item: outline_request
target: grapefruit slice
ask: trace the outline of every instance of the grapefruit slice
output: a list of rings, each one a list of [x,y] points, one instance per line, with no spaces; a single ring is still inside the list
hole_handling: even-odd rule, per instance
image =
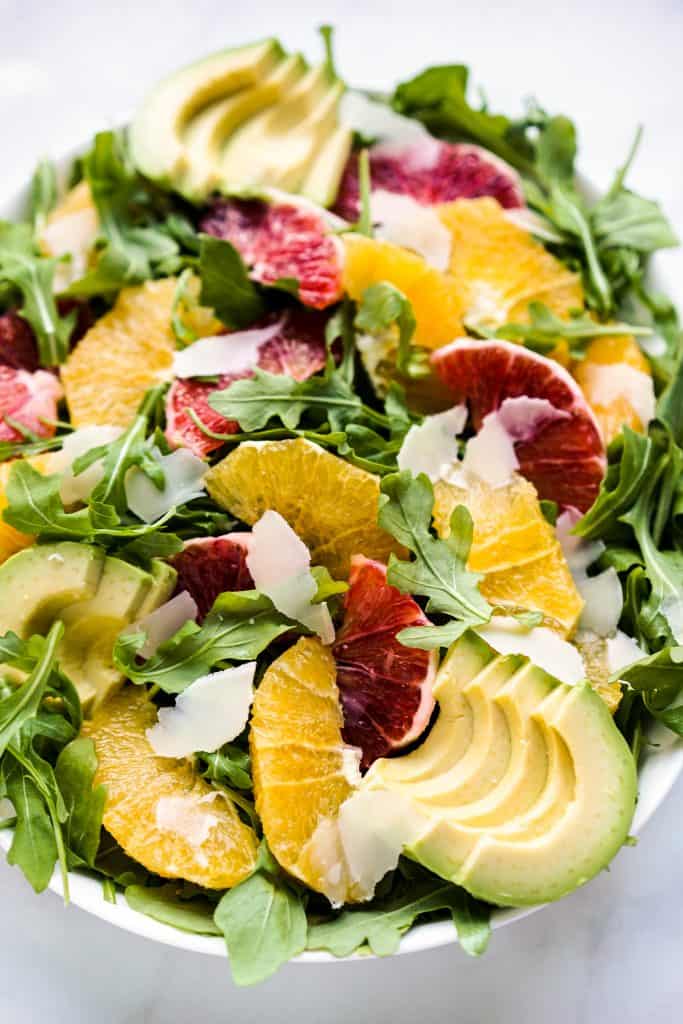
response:
[[[467,144],[452,144],[427,137],[405,144],[381,143],[369,149],[370,173],[373,190],[381,189],[410,196],[424,205],[433,205],[461,198],[492,196],[505,208],[525,206],[521,182],[515,170],[499,158],[479,146]],[[360,212],[359,189],[358,154],[354,153],[349,158],[342,179],[334,209],[340,216],[352,222],[357,220]]]
[[[573,506],[585,512],[596,498],[606,465],[604,446],[597,421],[577,384],[568,372],[556,362],[510,342],[458,340],[432,354],[432,364],[451,393],[454,403],[467,401],[474,428],[479,430],[486,415],[497,410],[505,399],[523,396],[547,400],[564,417],[537,421],[533,436],[516,442],[515,449],[521,473],[534,484],[540,498],[553,500],[562,506]]]
[[[62,389],[58,379],[54,374],[41,370],[32,373],[5,365],[0,365],[0,441],[21,441],[25,436],[13,422],[42,437],[53,437],[57,429],[53,422],[57,416],[57,403],[62,396]]]
[[[386,566],[361,555],[352,558],[349,589],[345,595],[343,624],[338,632],[333,650],[344,718],[343,738],[350,745],[362,750],[361,768],[365,770],[377,759],[416,740],[427,726],[433,709],[432,684],[436,673],[437,653],[404,647],[397,639],[397,633],[411,626],[428,624],[428,620],[415,600],[388,584]]]
[[[273,203],[257,200],[220,199],[216,201],[200,223],[200,231],[231,242],[239,252],[255,280],[268,286],[285,279],[298,281],[298,297],[304,305],[322,310],[342,297],[341,269],[342,251],[338,238],[330,232],[323,214],[318,212],[312,204],[277,202]]]
[[[606,446],[616,437],[625,425],[638,432],[643,432],[654,411],[655,398],[650,367],[633,336],[626,335],[596,337],[587,345],[584,358],[576,362],[572,368],[572,373],[596,415]]]
[[[82,731],[94,741],[98,765],[94,785],[105,784],[107,792],[103,821],[106,828],[126,853],[149,871],[163,877],[184,879],[210,889],[225,889],[235,886],[252,872],[256,862],[257,840],[253,829],[242,822],[232,801],[201,778],[187,760],[175,760],[157,757],[145,734],[156,723],[157,711],[144,689],[129,686],[104,703],[84,726]]]
[[[276,511],[284,518],[310,550],[312,565],[324,565],[335,578],[348,578],[352,555],[361,553],[386,563],[392,550],[398,554],[404,550],[376,523],[380,489],[378,478],[303,438],[279,441],[243,443],[208,471],[205,480],[208,492],[216,503],[247,524],[252,525],[268,510]]]
[[[249,533],[232,533],[221,536],[191,539],[185,543],[183,550],[169,560],[177,574],[176,593],[188,591],[198,607],[200,622],[205,618],[219,594],[228,591],[248,590],[253,588],[253,581],[246,563]]]
[[[213,392],[227,388],[233,381],[250,375],[249,371],[238,374],[222,374],[216,384],[194,379],[176,379],[170,389],[166,400],[167,438],[173,446],[187,446],[197,457],[205,457],[224,443],[204,433],[187,412],[190,408],[202,423],[215,433],[223,434],[234,433],[240,429],[238,423],[224,418],[209,405],[208,398]],[[271,373],[288,375],[297,380],[303,380],[324,368],[326,357],[325,332],[326,316],[316,311],[297,308],[286,311],[282,319],[280,333],[267,339],[258,351],[256,366]],[[266,325],[253,325],[256,329]]]

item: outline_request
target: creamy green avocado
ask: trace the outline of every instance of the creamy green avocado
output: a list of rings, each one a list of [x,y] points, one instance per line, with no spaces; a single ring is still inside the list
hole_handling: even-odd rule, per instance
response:
[[[259,42],[218,52],[177,71],[158,84],[147,97],[131,125],[129,139],[133,161],[141,173],[153,180],[173,188],[188,169],[188,153],[183,136],[192,117],[213,102],[224,99],[261,82],[283,58],[284,53],[277,40],[267,39]]]
[[[167,600],[175,585],[176,571],[163,563],[153,563],[152,572],[147,572],[113,556],[106,556],[101,549],[91,545],[69,542],[33,546],[16,554],[0,566],[0,635],[10,630],[25,638],[35,633],[46,633],[53,621],[60,619],[66,627],[58,655],[59,663],[76,687],[84,707],[88,710],[105,700],[124,680],[112,662],[112,650],[116,638],[123,629]]]
[[[467,633],[451,649],[438,674],[434,692],[439,705],[439,719],[421,747],[405,757],[378,760],[363,781],[369,789],[392,789],[409,798],[420,823],[419,836],[405,852],[438,874],[458,884],[480,898],[499,905],[519,906],[554,900],[581,885],[607,865],[625,841],[634,811],[637,788],[635,762],[605,705],[589,685],[571,686],[561,683],[521,656],[497,656],[479,637]]]

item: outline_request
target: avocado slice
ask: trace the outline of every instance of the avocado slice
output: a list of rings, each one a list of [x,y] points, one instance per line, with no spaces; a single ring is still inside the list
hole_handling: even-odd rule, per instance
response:
[[[173,187],[180,176],[188,170],[188,155],[183,139],[183,133],[190,119],[201,109],[216,100],[221,99],[260,82],[285,55],[278,41],[273,38],[215,53],[175,72],[160,82],[148,95],[134,119],[129,132],[130,151],[134,163],[142,174],[161,184]]]
[[[352,148],[353,132],[344,126],[339,126],[330,136],[315,159],[301,186],[301,194],[323,207],[331,206],[337,195],[342,175]]]
[[[323,64],[309,70],[281,100],[237,130],[226,146],[221,162],[222,189],[264,186],[273,186],[292,192],[298,191],[318,153],[338,127],[337,116],[339,101],[344,90],[343,83],[330,75],[327,65]]]
[[[217,100],[198,112],[188,123],[183,138],[187,156],[188,168],[177,189],[187,198],[196,202],[204,199],[221,184],[220,163],[223,149],[233,132],[249,118],[278,101],[305,74],[306,64],[301,54],[295,54],[284,59],[275,65],[274,69],[259,82],[225,98]]]
[[[451,748],[448,725],[437,731],[441,716],[421,747],[404,757],[376,761],[362,784],[371,789],[389,788],[412,800],[420,835],[405,852],[438,874],[466,888],[475,895],[496,904],[518,906],[555,900],[588,880],[609,863],[626,838],[635,807],[637,780],[634,760],[605,705],[588,684],[572,687],[558,681],[520,656],[517,668],[501,686],[494,683],[503,659],[493,655],[464,685],[452,666],[481,662],[481,638],[466,633],[452,648],[437,679],[435,694],[451,728],[457,723],[452,713],[472,699],[471,741],[463,754],[460,738]],[[475,699],[496,706],[506,719],[507,755],[494,752],[496,714],[475,708]]]
[[[177,571],[166,562],[156,559],[151,562],[150,572],[151,578],[151,585],[144,598],[142,603],[137,612],[135,619],[139,619],[149,614],[170,599],[173,594],[177,578]]]

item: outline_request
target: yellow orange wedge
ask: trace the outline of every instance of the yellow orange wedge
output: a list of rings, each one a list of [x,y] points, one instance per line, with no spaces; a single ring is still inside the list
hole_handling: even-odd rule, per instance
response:
[[[376,525],[380,479],[303,439],[280,441],[242,444],[209,471],[205,479],[208,492],[219,505],[246,523],[254,524],[267,509],[280,513],[310,549],[312,565],[325,565],[335,578],[348,577],[352,555],[359,554],[386,562],[390,552],[402,550],[390,536]]]
[[[466,488],[439,481],[435,486],[434,524],[439,536],[447,536],[450,531],[450,518],[455,507],[460,504],[468,508],[473,520],[473,541],[468,563],[470,569],[484,574],[480,589],[490,603],[509,607],[513,610],[529,609],[541,612],[547,625],[568,636],[576,626],[583,604],[553,529],[543,516],[535,489],[530,482],[516,475],[509,485],[495,489],[472,476]]]
[[[187,761],[159,758],[154,753],[144,733],[156,722],[157,711],[143,689],[126,687],[98,709],[83,730],[94,742],[98,764],[94,785],[105,784],[107,793],[103,824],[125,852],[150,871],[163,877],[180,878],[211,889],[225,889],[236,885],[251,873],[256,862],[257,840],[253,829],[242,822],[232,802],[202,779]]]
[[[526,231],[508,220],[502,208],[494,198],[485,197],[476,199],[461,199],[438,207],[439,216],[452,234],[450,273],[457,283],[463,316],[469,325],[495,329],[509,322],[524,323],[529,321],[528,304],[538,300],[561,318],[568,317],[571,311],[583,307],[583,292],[579,276],[568,269]]]
[[[307,855],[307,845],[322,821],[336,818],[340,806],[352,792],[345,768],[344,746],[341,732],[343,723],[336,680],[335,663],[331,653],[317,639],[303,638],[270,666],[257,689],[253,706],[250,743],[256,805],[270,849],[281,865],[293,875],[317,891],[326,891],[328,883]]]
[[[148,389],[169,378],[176,344],[171,325],[172,306],[177,282],[175,278],[167,278],[123,289],[111,310],[95,323],[77,345],[62,368],[62,380],[72,422],[75,427],[90,425],[127,425],[132,419],[141,400]],[[199,336],[215,333],[219,326],[210,310],[198,305],[185,320]]]
[[[626,394],[613,396],[605,393],[605,368],[618,369],[625,366],[651,379],[651,371],[647,360],[641,351],[634,337],[629,335],[595,337],[587,346],[584,359],[576,361],[572,369],[574,375],[597,418],[605,443],[609,444],[621,430],[624,424],[636,431],[643,431],[644,426],[636,410]]]

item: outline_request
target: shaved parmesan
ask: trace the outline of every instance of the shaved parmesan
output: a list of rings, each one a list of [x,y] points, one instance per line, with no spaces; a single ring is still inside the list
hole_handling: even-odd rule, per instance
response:
[[[467,420],[467,407],[461,404],[441,413],[425,417],[421,424],[411,426],[404,439],[397,457],[397,463],[400,470],[410,470],[414,476],[424,472],[434,483],[458,461],[458,443],[455,436],[462,432]]]
[[[610,674],[614,674],[646,656],[645,652],[640,648],[636,641],[621,630],[617,630],[615,637],[608,637],[606,641],[607,663]]]
[[[253,527],[246,563],[257,590],[269,597],[277,609],[290,618],[301,623],[317,634],[326,645],[334,641],[334,630],[327,603],[311,604],[317,592],[317,585],[310,569],[310,553],[307,547],[281,515],[273,510],[267,510]]]
[[[625,363],[619,363],[608,365],[595,365],[590,369],[595,403],[607,405],[619,398],[624,398],[634,410],[643,427],[647,427],[655,415],[656,400],[652,378],[646,374]]]
[[[605,550],[605,544],[601,541],[587,542],[582,538],[571,533],[573,528],[581,517],[581,513],[572,508],[566,510],[558,517],[555,530],[566,560],[575,580],[581,576],[585,576],[585,570],[596,561]]]
[[[166,485],[161,490],[137,467],[132,467],[125,476],[125,490],[128,506],[133,513],[145,522],[152,523],[164,516],[172,509],[204,494],[203,480],[208,468],[207,464],[192,454],[188,449],[181,448],[168,455],[164,455],[156,448],[154,453],[156,460],[164,472]]]
[[[0,822],[13,818],[15,815],[15,810],[11,801],[7,798],[0,798]]]
[[[122,435],[124,429],[120,427],[101,425],[80,428],[65,436],[61,451],[53,456],[52,466],[63,473],[60,489],[60,495],[65,506],[85,502],[105,474],[102,459],[96,461],[82,473],[74,475],[72,467],[76,459],[95,448],[110,444]]]
[[[145,659],[150,658],[157,650],[160,645],[172,637],[186,622],[196,620],[198,612],[198,606],[188,591],[183,591],[152,612],[126,628],[123,634],[129,634],[142,632],[146,633],[146,640],[138,653]]]
[[[533,663],[561,681],[572,685],[580,682],[586,678],[586,670],[580,653],[573,645],[564,640],[554,631],[545,627],[536,627],[526,631],[515,618],[503,616],[494,616],[490,623],[476,629],[480,636],[500,654],[518,654],[526,656]]]
[[[608,637],[615,633],[623,608],[623,596],[620,580],[614,568],[610,568],[593,577],[584,576],[576,579],[577,587],[585,603],[581,615],[579,623],[580,628],[591,631],[600,637]]]
[[[513,473],[519,466],[511,436],[505,428],[498,414],[494,412],[486,416],[478,434],[467,442],[462,466],[465,473],[473,475],[484,481],[494,488],[505,486],[511,481]]]
[[[398,114],[385,104],[371,99],[362,93],[354,90],[347,90],[342,96],[339,106],[339,116],[341,124],[358,132],[363,136],[403,143],[431,138],[422,124],[417,120]]]
[[[558,409],[546,399],[523,396],[505,398],[497,412],[501,424],[515,442],[532,440],[549,422],[570,418],[570,414],[566,411]]]
[[[168,796],[160,797],[156,804],[155,813],[156,827],[161,831],[172,833],[179,836],[195,848],[200,848],[208,839],[212,829],[218,824],[218,818],[204,809],[204,805],[221,797],[217,791],[198,798],[196,795]]]
[[[411,197],[384,190],[372,191],[370,202],[370,207],[376,238],[411,250],[422,256],[426,263],[441,271],[447,270],[450,262],[451,242],[450,233],[433,208],[421,204]]]
[[[228,375],[239,375],[254,369],[258,363],[259,352],[262,346],[280,332],[282,327],[281,321],[264,328],[236,332],[200,339],[174,354],[173,372],[175,376],[184,379],[199,376]]]
[[[50,255],[56,258],[70,256],[69,260],[60,261],[55,268],[53,287],[56,294],[67,289],[72,283],[85,275],[93,248],[99,233],[99,220],[95,206],[89,206],[69,214],[63,214],[48,222],[42,231],[40,240],[43,248]]]
[[[256,662],[248,662],[228,669],[207,675],[196,680],[178,696],[173,707],[159,709],[157,723],[145,732],[151,747],[159,757],[182,758],[199,751],[213,752],[240,734],[246,726],[253,697],[253,684]]]

